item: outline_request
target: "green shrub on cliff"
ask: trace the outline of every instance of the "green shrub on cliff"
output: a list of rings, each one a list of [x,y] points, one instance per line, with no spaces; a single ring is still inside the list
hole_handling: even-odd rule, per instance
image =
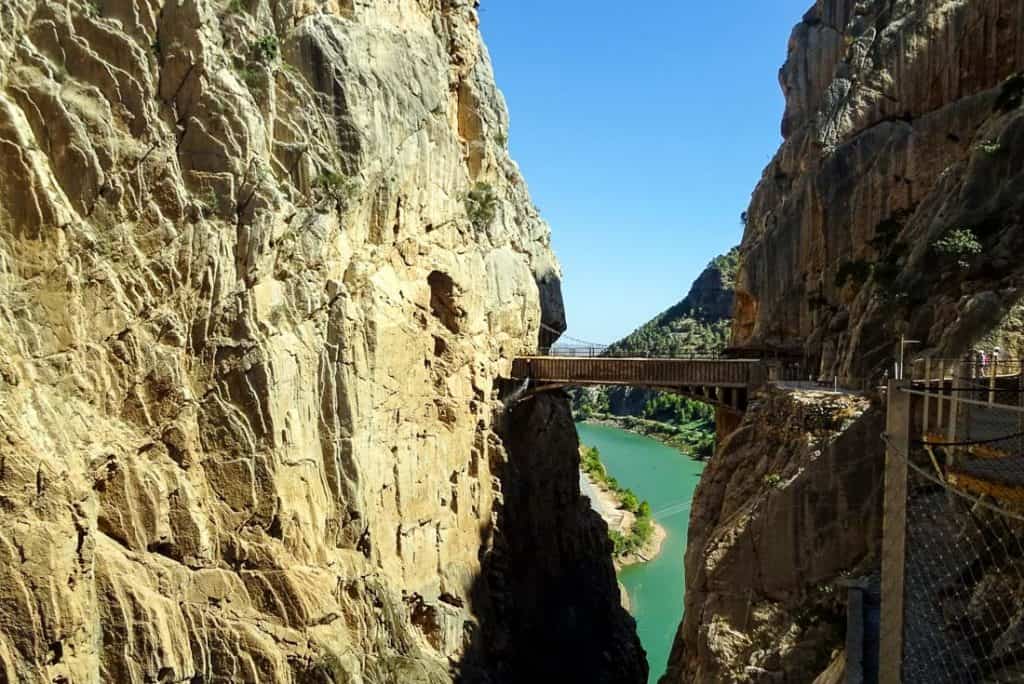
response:
[[[257,40],[252,46],[253,52],[257,60],[266,65],[269,65],[277,59],[279,52],[279,47],[277,37],[271,34],[267,34]]]
[[[347,178],[332,170],[325,170],[313,180],[312,184],[318,203],[333,204],[337,210],[344,209],[356,196],[358,192],[358,183],[353,179]]]
[[[935,241],[932,246],[935,253],[944,258],[954,259],[961,270],[969,269],[973,258],[980,254],[983,249],[974,232],[969,229],[954,229],[949,231],[941,238]]]
[[[496,217],[497,213],[498,200],[495,190],[489,183],[477,182],[464,198],[464,205],[470,222],[479,230],[483,230],[489,227]]]

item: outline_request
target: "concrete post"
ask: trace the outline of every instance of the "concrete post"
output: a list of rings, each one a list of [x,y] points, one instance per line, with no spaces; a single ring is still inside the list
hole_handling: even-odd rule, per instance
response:
[[[887,418],[886,427],[887,441],[883,519],[880,668],[879,673],[880,684],[901,684],[902,674],[904,613],[904,581],[906,544],[907,470],[906,456],[909,452],[911,395],[905,391],[909,384],[901,381],[891,381],[887,392]]]

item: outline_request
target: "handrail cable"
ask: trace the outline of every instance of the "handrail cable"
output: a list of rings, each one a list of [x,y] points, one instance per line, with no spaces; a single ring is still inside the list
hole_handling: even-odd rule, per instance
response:
[[[996,513],[1019,521],[1024,522],[1024,515],[1020,515],[986,502],[981,498],[966,493],[947,482],[941,480],[911,461],[907,454],[893,443],[888,434],[882,433],[882,439],[893,452],[899,455],[916,474],[954,494],[969,501],[976,506],[988,509]]]

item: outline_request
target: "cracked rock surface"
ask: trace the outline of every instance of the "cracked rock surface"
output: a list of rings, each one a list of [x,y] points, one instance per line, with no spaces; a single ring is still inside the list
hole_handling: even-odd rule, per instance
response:
[[[508,422],[495,385],[516,353],[535,348],[542,325],[564,329],[558,265],[520,173],[505,149],[508,119],[469,0],[1,0],[0,5],[0,574],[0,682],[403,682],[516,681],[524,653],[544,640],[542,653],[581,663],[586,681],[641,681],[647,672],[630,618],[620,609],[605,538],[578,502],[575,444],[534,444],[508,426],[531,426],[530,413],[560,415],[566,402],[553,397],[519,409],[529,414]],[[553,613],[598,626],[587,649],[607,657],[588,666],[578,639],[535,628]],[[525,497],[540,475],[514,465],[521,457],[555,461],[542,497]],[[568,593],[555,590],[577,565],[596,567],[592,580]],[[487,211],[472,211],[465,196],[472,187],[486,188]],[[531,503],[529,514],[506,511],[504,489]],[[527,576],[505,577],[535,557],[546,563]],[[511,588],[562,602],[515,602]],[[573,441],[571,421],[559,421],[560,439]]]

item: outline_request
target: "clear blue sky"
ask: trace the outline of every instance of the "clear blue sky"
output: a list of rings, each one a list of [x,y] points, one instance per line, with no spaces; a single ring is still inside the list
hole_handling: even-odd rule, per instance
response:
[[[789,34],[813,0],[744,0],[625,2],[618,0],[483,0],[480,10],[483,33],[511,113],[510,150],[522,168],[536,204],[551,225],[556,253],[561,261],[570,335],[598,342],[613,342],[683,297],[693,280],[711,259],[739,242],[742,231],[739,218],[760,175],[779,145],[783,101],[776,74],[785,59]]]

